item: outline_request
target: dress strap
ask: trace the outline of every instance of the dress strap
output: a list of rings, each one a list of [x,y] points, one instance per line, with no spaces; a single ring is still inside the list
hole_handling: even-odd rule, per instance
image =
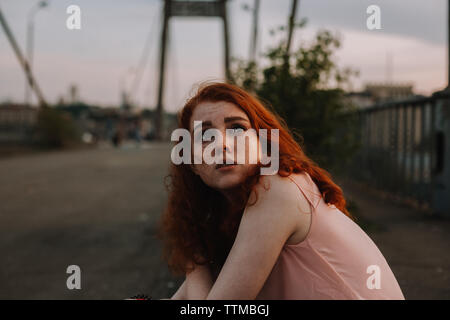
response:
[[[316,209],[322,197],[322,196],[317,186],[307,172],[303,172],[299,174],[295,174],[295,177],[299,177],[297,178],[302,182],[300,183],[296,182],[295,179],[290,176],[287,177],[296,184],[298,188],[309,202],[313,209]]]

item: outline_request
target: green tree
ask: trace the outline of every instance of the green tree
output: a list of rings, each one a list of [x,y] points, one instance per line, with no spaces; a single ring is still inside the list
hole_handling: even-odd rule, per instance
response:
[[[48,108],[41,109],[38,114],[37,125],[37,132],[36,132],[38,141],[41,146],[46,148],[57,149],[70,147],[79,145],[81,140],[80,133],[70,115],[52,107],[46,107]]]
[[[356,131],[347,129],[356,128],[355,118],[354,108],[345,98],[345,86],[351,86],[350,78],[358,73],[348,68],[340,69],[333,60],[333,52],[340,47],[340,42],[337,37],[325,30],[318,32],[312,43],[302,45],[295,51],[287,54],[285,41],[281,41],[277,46],[268,50],[264,55],[266,62],[265,67],[258,67],[255,62],[235,59],[235,66],[233,70],[233,82],[254,93],[265,102],[284,119],[298,141],[310,157],[318,163],[330,169],[334,169],[346,163],[357,148],[356,137]]]

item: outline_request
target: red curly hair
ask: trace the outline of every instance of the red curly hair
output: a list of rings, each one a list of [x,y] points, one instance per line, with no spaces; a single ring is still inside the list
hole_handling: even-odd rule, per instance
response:
[[[158,234],[163,241],[164,247],[164,257],[173,273],[179,275],[183,275],[190,270],[189,264],[209,264],[213,277],[217,277],[224,263],[234,241],[242,214],[248,200],[250,192],[259,180],[260,174],[258,169],[254,176],[249,176],[237,190],[237,202],[233,208],[229,207],[221,193],[209,187],[196,175],[192,171],[189,164],[175,165],[172,162],[166,185],[169,193],[168,204],[160,222]],[[342,189],[333,182],[329,173],[320,167],[307,157],[282,119],[263,105],[258,99],[237,86],[231,84],[214,82],[201,85],[195,95],[189,99],[178,115],[178,127],[189,130],[194,108],[199,104],[206,101],[213,102],[225,101],[233,104],[242,109],[247,115],[253,128],[258,132],[262,129],[279,129],[279,175],[284,177],[294,173],[307,172],[311,177],[318,187],[326,203],[333,204],[346,215],[352,218],[346,207],[346,202]],[[270,146],[270,134],[268,134],[268,146]]]

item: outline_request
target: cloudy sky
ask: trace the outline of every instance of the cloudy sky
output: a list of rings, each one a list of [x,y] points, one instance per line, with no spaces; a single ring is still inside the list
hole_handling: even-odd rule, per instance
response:
[[[35,44],[34,59],[36,76],[47,100],[55,103],[60,96],[67,97],[70,84],[78,85],[81,100],[105,106],[119,104],[119,87],[131,88],[147,37],[150,47],[146,66],[142,73],[142,81],[133,96],[140,106],[152,107],[156,104],[158,53],[161,20],[162,0],[50,0],[50,5],[35,15]],[[412,82],[417,93],[428,94],[446,87],[447,70],[446,50],[447,0],[300,0],[298,19],[306,17],[308,21],[307,27],[294,34],[294,48],[311,40],[318,29],[327,29],[340,35],[342,46],[336,53],[335,59],[340,67],[351,67],[360,71],[360,76],[354,80],[354,89],[359,89],[367,82],[383,82],[388,78],[387,61],[391,60],[392,80],[401,83]],[[170,39],[167,72],[167,88],[164,102],[166,110],[177,111],[189,95],[193,85],[203,80],[224,79],[223,52],[221,21],[213,18],[176,18],[170,22]],[[0,101],[9,100],[20,102],[24,100],[25,78],[4,33],[0,29]],[[229,0],[231,38],[231,53],[233,57],[247,58],[248,54],[252,18],[250,12],[241,9],[244,4],[252,5],[254,0]],[[270,29],[286,23],[291,4],[291,0],[261,0],[259,51],[263,52],[278,41],[269,34]],[[27,15],[38,0],[0,0],[0,6],[21,48],[25,49]],[[66,7],[76,3],[81,9],[81,30],[70,30],[66,28]],[[366,26],[367,6],[375,4],[381,8],[381,30],[368,30]]]

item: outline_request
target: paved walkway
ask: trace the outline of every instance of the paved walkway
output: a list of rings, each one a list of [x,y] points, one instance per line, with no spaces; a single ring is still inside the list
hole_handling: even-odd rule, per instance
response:
[[[164,297],[174,290],[176,285],[160,257],[160,244],[154,239],[155,225],[163,208],[166,196],[162,181],[167,172],[170,150],[168,146],[156,144],[139,149],[129,145],[120,149],[104,148],[106,149],[45,153],[4,159],[0,159],[0,251],[2,255],[0,262],[0,299],[122,299],[141,293]],[[66,268],[73,264],[81,267],[81,290],[68,290],[66,286]]]
[[[0,251],[2,255],[0,262],[0,299],[121,299],[140,293],[149,294],[156,298],[170,297],[182,280],[172,278],[160,256],[160,245],[154,237],[155,227],[166,200],[166,194],[162,183],[169,163],[170,147],[165,144],[152,144],[140,149],[130,145],[119,149],[105,148],[64,152],[53,152],[0,159]],[[392,205],[374,197],[360,188],[347,182],[342,184],[348,198],[356,202],[368,227],[367,231],[383,253],[391,266],[407,298],[450,298],[450,221],[433,219],[415,211]],[[66,267],[74,264],[81,267],[81,290],[68,290],[66,286]]]

